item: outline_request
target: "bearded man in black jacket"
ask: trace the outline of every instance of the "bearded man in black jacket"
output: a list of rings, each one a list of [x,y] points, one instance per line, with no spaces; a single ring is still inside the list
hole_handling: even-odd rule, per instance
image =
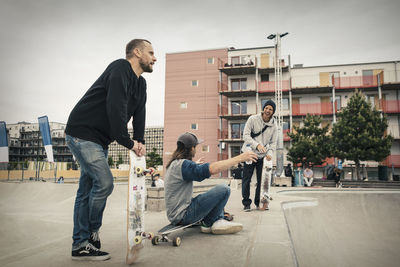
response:
[[[109,253],[100,251],[101,244],[99,237],[99,230],[102,224],[102,218],[107,198],[113,190],[113,177],[108,164],[108,145],[115,140],[128,149],[132,150],[139,156],[143,156],[146,152],[144,143],[146,91],[146,80],[140,75],[144,72],[153,72],[153,66],[156,61],[152,45],[149,41],[142,39],[134,39],[126,45],[126,59],[119,59],[111,63],[75,106],[70,114],[65,132],[67,144],[80,165],[81,173],[74,208],[74,221],[72,255],[72,260],[106,260],[110,258]],[[129,135],[127,125],[131,118],[134,132],[133,141]]]

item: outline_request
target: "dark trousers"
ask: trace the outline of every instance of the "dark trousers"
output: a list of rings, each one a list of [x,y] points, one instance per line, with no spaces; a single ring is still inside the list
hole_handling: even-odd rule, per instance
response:
[[[263,158],[261,158],[251,164],[244,164],[244,167],[242,183],[242,204],[245,206],[249,205],[253,202],[252,201],[249,197],[250,197],[250,187],[251,179],[253,174],[254,168],[256,168],[257,184],[255,196],[254,200],[254,204],[259,207],[260,200],[260,196],[261,180],[263,165]]]

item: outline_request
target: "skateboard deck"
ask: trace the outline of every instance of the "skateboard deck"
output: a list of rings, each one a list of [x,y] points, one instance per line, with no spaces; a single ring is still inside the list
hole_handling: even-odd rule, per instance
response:
[[[261,187],[262,185],[261,192],[261,201],[266,201],[268,204],[272,199],[269,190],[271,186],[272,174],[272,160],[267,160],[265,156],[264,159],[264,161],[262,175]]]
[[[164,227],[159,230],[157,235],[153,237],[152,242],[153,245],[158,245],[160,241],[161,242],[172,242],[173,247],[174,246],[180,246],[181,242],[181,238],[178,236],[176,236],[172,239],[167,236],[170,234],[191,227],[200,226],[201,224],[201,220],[191,224],[185,225],[176,225],[170,224]]]
[[[151,169],[149,170],[145,169],[146,165],[146,161],[144,156],[138,157],[133,151],[129,151],[130,155],[130,168],[128,182],[128,192],[127,215],[127,249],[126,264],[132,264],[137,259],[139,251],[143,246],[146,239],[151,239],[154,235],[151,233],[145,232],[144,215],[146,194],[145,175],[155,170]]]

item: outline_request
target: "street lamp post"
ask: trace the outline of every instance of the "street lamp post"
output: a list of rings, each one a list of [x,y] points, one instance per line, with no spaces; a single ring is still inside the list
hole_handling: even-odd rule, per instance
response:
[[[278,135],[276,157],[276,174],[279,178],[283,171],[284,167],[283,165],[284,161],[283,157],[284,153],[283,138],[283,126],[282,103],[282,77],[281,54],[281,38],[289,34],[287,32],[282,34],[278,33],[274,34],[270,34],[267,38],[271,40],[275,39],[275,54],[274,63],[275,85],[275,92],[276,112]]]

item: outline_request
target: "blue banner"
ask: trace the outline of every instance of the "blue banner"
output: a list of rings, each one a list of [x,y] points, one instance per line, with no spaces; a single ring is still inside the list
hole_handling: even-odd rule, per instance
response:
[[[53,156],[52,145],[51,137],[50,128],[47,116],[43,116],[38,118],[40,130],[42,136],[43,142],[44,147],[45,147],[47,158],[49,162],[54,162]]]
[[[7,133],[6,124],[4,121],[0,121],[0,162],[7,162],[9,161],[8,142]]]
[[[6,123],[4,121],[0,121],[0,147],[8,147],[8,141],[7,134]]]
[[[44,146],[48,145],[52,145],[49,125],[48,118],[47,116],[43,116],[38,118],[39,123],[40,131],[42,135],[43,140],[43,144]]]

